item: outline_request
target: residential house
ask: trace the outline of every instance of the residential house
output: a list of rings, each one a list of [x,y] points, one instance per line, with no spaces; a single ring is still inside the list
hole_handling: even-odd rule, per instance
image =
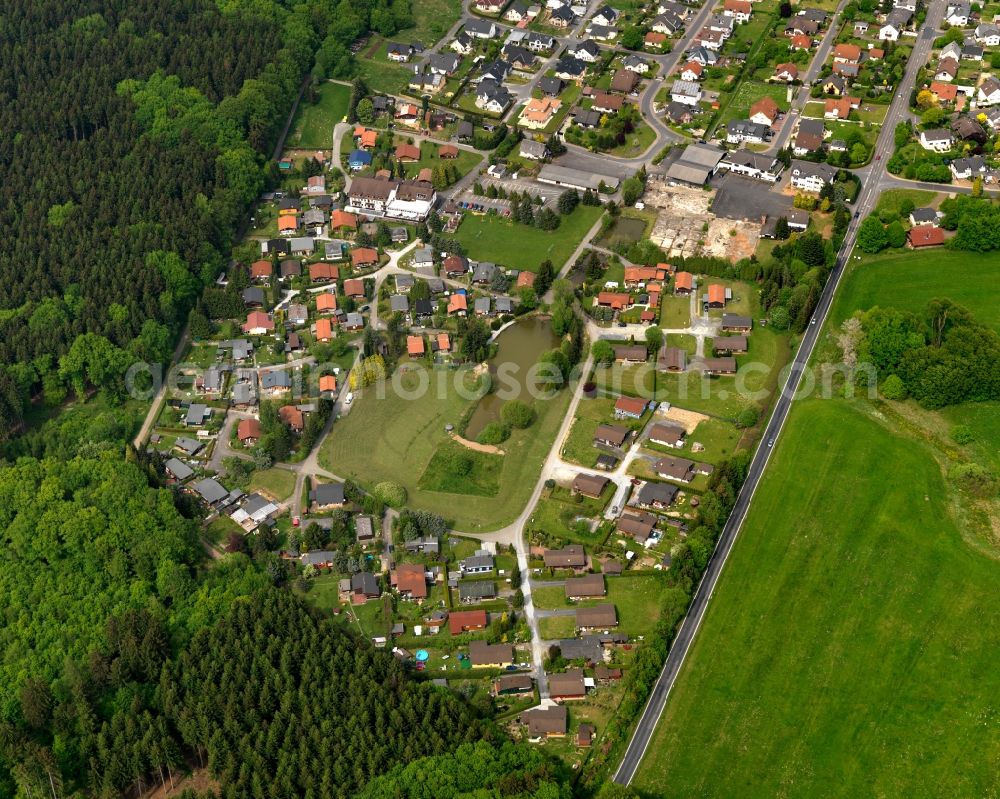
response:
[[[919,141],[923,148],[932,151],[942,153],[950,151],[953,148],[955,141],[953,134],[949,130],[941,129],[925,130],[920,132]]]
[[[884,41],[897,41],[909,25],[913,15],[912,10],[896,7],[886,17],[885,21],[879,29],[878,38]]]
[[[474,554],[460,561],[459,566],[462,575],[479,574],[491,572],[495,569],[495,563],[493,555],[488,550],[477,550]]]
[[[791,186],[796,189],[817,193],[822,190],[823,185],[833,183],[837,174],[837,169],[824,163],[815,163],[793,160],[791,164]]]
[[[673,448],[678,448],[683,446],[686,434],[685,428],[673,424],[657,423],[650,427],[648,434],[649,441],[656,444]]]
[[[775,101],[770,96],[764,96],[750,106],[749,113],[749,121],[763,125],[772,126],[782,114]]]
[[[263,291],[260,287],[254,286],[249,286],[240,293],[245,307],[258,308],[265,304],[265,296]]]
[[[703,94],[701,86],[696,81],[682,80],[676,80],[671,87],[671,101],[690,106],[696,106],[702,98]]]
[[[387,46],[387,58],[391,61],[402,63],[408,62],[414,51],[413,46],[409,44],[404,44],[393,42],[389,42]]]
[[[952,160],[949,166],[951,172],[954,179],[959,180],[970,180],[976,177],[981,177],[985,175],[987,171],[987,166],[984,159],[980,154],[975,156],[965,157]]]
[[[567,711],[564,705],[553,705],[545,708],[538,707],[522,712],[519,718],[522,724],[526,725],[531,739],[537,739],[566,736],[567,730]]]
[[[531,98],[521,111],[518,124],[523,127],[535,130],[543,129],[549,125],[555,115],[563,105],[561,100],[548,97],[541,98]]]
[[[619,517],[616,526],[616,532],[633,538],[638,543],[645,545],[654,533],[658,519],[655,515],[641,511],[628,510]]]
[[[972,141],[981,145],[986,143],[987,139],[987,135],[981,124],[975,118],[968,116],[960,116],[952,121],[950,128],[957,138],[963,141]]]
[[[788,83],[798,80],[799,76],[799,70],[797,65],[793,61],[776,65],[774,74],[770,80]]]
[[[586,688],[582,670],[575,669],[562,673],[553,673],[547,675],[549,695],[552,700],[558,702],[582,699],[586,697]]]
[[[315,483],[313,488],[309,494],[310,503],[313,503],[317,511],[327,511],[343,507],[346,502],[344,484],[336,482],[329,483]]]
[[[377,578],[370,572],[360,572],[353,575],[350,579],[350,591],[352,604],[364,604],[371,599],[377,599],[381,593],[379,587]]]
[[[514,653],[513,646],[509,644],[490,644],[481,640],[477,640],[470,643],[469,652],[470,661],[473,667],[486,667],[503,668],[514,663]]]
[[[746,336],[741,335],[739,336],[725,336],[713,338],[712,347],[716,354],[722,354],[729,355],[746,353],[748,350],[748,340]]]
[[[586,64],[579,59],[572,56],[564,56],[556,62],[554,68],[555,76],[563,80],[572,81],[576,81],[582,79],[586,71]]]
[[[934,79],[940,82],[951,82],[955,80],[957,76],[959,68],[959,62],[950,58],[940,60],[935,70]]]
[[[1000,46],[1000,26],[993,23],[981,23],[975,27],[974,35],[975,41],[982,45],[990,47]]]
[[[572,485],[572,493],[579,494],[596,499],[601,496],[610,481],[607,477],[578,473],[574,479]]]
[[[614,310],[623,310],[632,306],[632,296],[627,293],[604,291],[598,293],[597,304],[602,307],[608,307]]]
[[[752,321],[751,317],[728,313],[724,313],[722,318],[721,329],[724,332],[749,333],[752,327]]]
[[[279,418],[283,424],[294,432],[299,433],[303,432],[305,421],[303,411],[297,407],[292,405],[286,405],[279,408]]]
[[[477,603],[482,601],[495,599],[497,595],[495,582],[492,580],[486,580],[482,581],[463,581],[458,584],[460,601],[464,604],[470,604]]]
[[[686,483],[690,482],[695,476],[695,465],[692,461],[685,459],[671,456],[662,458],[656,461],[653,466],[653,470],[659,477]]]
[[[648,74],[650,67],[646,60],[635,54],[629,54],[623,60],[623,65],[624,69],[643,75]]]
[[[651,481],[646,481],[635,495],[634,503],[641,508],[663,510],[669,508],[676,498],[679,492],[677,487],[668,483],[663,483]]]
[[[269,260],[262,259],[254,262],[251,266],[250,272],[250,276],[252,280],[266,281],[270,279],[273,273],[273,263]]]
[[[495,38],[497,34],[497,26],[493,21],[469,18],[465,20],[464,31],[471,37],[485,40]]]
[[[428,597],[428,588],[424,568],[422,564],[405,563],[399,565],[390,575],[391,584],[403,598],[420,601]]]
[[[615,417],[619,419],[640,419],[645,412],[647,407],[647,400],[625,396],[620,396],[616,401],[614,408]]]
[[[498,114],[503,113],[510,105],[512,98],[508,89],[491,78],[486,78],[479,83],[476,93],[475,106],[487,112]]]
[[[618,623],[615,606],[611,604],[603,604],[598,606],[576,608],[576,627],[581,630],[598,630],[616,627]]]
[[[521,141],[519,148],[519,155],[530,160],[543,160],[551,155],[545,143],[527,139]]]
[[[676,273],[674,277],[674,294],[679,295],[688,295],[694,290],[694,277],[690,272],[682,271]]]
[[[776,183],[783,169],[783,163],[774,156],[757,153],[744,149],[740,149],[727,155],[720,166],[727,169],[732,173],[737,174],[771,183]],[[747,125],[756,125],[747,121]]]
[[[725,0],[723,11],[724,16],[732,16],[737,23],[742,23],[749,22],[752,16],[752,3],[748,0]]]
[[[663,47],[666,43],[668,39],[667,35],[663,33],[654,31],[648,31],[644,37],[644,47],[651,49],[658,49]]]
[[[485,629],[488,623],[486,611],[481,609],[476,610],[456,611],[449,614],[448,619],[449,629],[452,636],[459,635],[465,632]]]
[[[761,144],[771,140],[771,126],[748,120],[731,120],[726,127],[726,141],[733,144],[748,143]],[[720,165],[726,166],[725,159]]]
[[[694,61],[690,61],[683,65],[679,74],[681,81],[696,82],[702,79],[704,67],[699,63]]]
[[[274,331],[274,322],[270,315],[261,311],[254,311],[248,314],[246,322],[242,326],[243,332],[252,335],[263,335]]]
[[[624,99],[620,96],[598,91],[592,95],[592,109],[603,114],[610,114],[617,113],[625,104]]]
[[[703,362],[703,369],[705,374],[714,375],[735,375],[737,371],[737,363],[735,358],[727,357],[721,357],[719,358],[706,358]]]
[[[611,91],[626,94],[632,93],[633,91],[640,82],[640,77],[636,72],[620,69],[614,73],[609,87]]]
[[[625,446],[631,436],[631,429],[617,425],[601,424],[596,428],[593,441],[595,445],[602,445],[619,449]]]
[[[467,55],[471,53],[474,47],[473,38],[463,30],[457,36],[449,45],[451,49],[462,55]]]
[[[545,567],[555,569],[568,569],[579,570],[586,567],[587,559],[583,546],[578,544],[571,544],[559,549],[544,550],[543,559]]]
[[[981,107],[986,107],[1000,104],[1000,79],[991,75],[984,80],[978,88],[976,93],[977,105]]]
[[[907,240],[910,247],[916,249],[931,246],[941,246],[945,241],[944,230],[934,225],[923,225],[909,229],[907,233]]]
[[[662,371],[677,372],[682,372],[686,370],[687,362],[687,354],[685,350],[677,347],[663,347],[658,355],[657,364],[657,369]]]
[[[942,215],[941,212],[929,207],[915,208],[910,214],[909,219],[912,226],[932,224],[936,224]]]

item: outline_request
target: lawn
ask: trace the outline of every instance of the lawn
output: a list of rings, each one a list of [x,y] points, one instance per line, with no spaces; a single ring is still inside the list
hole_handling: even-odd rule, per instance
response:
[[[779,85],[750,81],[744,81],[737,89],[721,116],[719,120],[719,127],[724,127],[727,122],[734,119],[744,119],[748,117],[750,106],[765,96],[771,96],[782,111],[787,111],[788,107],[786,87]]]
[[[908,189],[892,189],[881,192],[875,211],[877,215],[886,211],[897,217],[900,216],[900,206],[906,200],[911,201],[916,208],[928,206],[936,199],[938,193],[931,191]]]
[[[602,208],[580,205],[570,216],[561,217],[561,225],[554,231],[545,231],[506,220],[496,216],[480,216],[466,215],[453,237],[462,244],[468,257],[477,260],[488,260],[510,267],[536,271],[544,260],[551,260],[557,272],[563,266],[603,212]]]
[[[541,618],[538,623],[539,635],[543,640],[552,640],[575,637],[575,616],[571,615],[569,616],[554,616]]]
[[[663,593],[667,588],[663,572],[649,572],[642,574],[606,578],[607,596],[599,598],[571,602],[565,598],[565,588],[561,586],[544,586],[533,590],[532,595],[535,607],[545,610],[585,607],[609,603],[616,607],[619,621],[618,630],[632,637],[651,633],[659,617]]]
[[[292,495],[296,480],[295,474],[287,469],[279,468],[272,468],[255,472],[251,477],[248,487],[249,491],[259,491],[278,501],[283,501]]]
[[[660,325],[665,328],[672,329],[686,328],[690,326],[690,312],[691,302],[689,298],[671,295],[661,297],[661,308]]]
[[[1000,330],[1000,304],[995,291],[988,289],[1000,285],[1000,258],[937,248],[918,252],[903,251],[873,256],[863,256],[863,261],[852,261],[852,271],[845,281],[834,302],[832,320],[838,325],[856,309],[868,310],[876,304],[921,313],[929,300],[936,297],[947,297],[972,311],[979,322]]]
[[[847,401],[813,399],[796,403],[710,605],[634,785],[655,796],[828,797],[883,796],[986,796],[995,791],[1000,744],[994,716],[1000,681],[994,655],[1000,648],[1000,563],[969,549],[951,513],[948,493],[930,449],[894,434]]]
[[[410,69],[405,65],[388,61],[387,54],[387,42],[383,41],[378,44],[371,57],[358,57],[357,62],[359,70],[359,76],[371,92],[397,94],[406,89],[411,73]]]
[[[742,437],[742,431],[729,422],[715,418],[708,418],[698,424],[694,432],[687,436],[685,446],[678,450],[655,444],[645,440],[642,445],[645,449],[664,454],[672,454],[702,462],[717,464],[733,455]],[[698,444],[704,449],[694,452],[694,443]]]
[[[578,405],[576,417],[567,436],[561,453],[563,458],[587,467],[593,467],[602,451],[597,449],[592,443],[597,426],[604,423],[615,424],[613,409],[615,400],[608,398],[598,398],[596,399],[584,399]]]
[[[697,348],[697,340],[695,336],[684,334],[667,334],[665,337],[666,346],[671,347],[679,348],[683,350],[690,356],[695,356]]]
[[[572,495],[568,490],[557,487],[549,495],[540,498],[528,523],[529,530],[539,532],[553,539],[553,543],[572,542],[592,546],[601,542],[606,536],[606,531],[595,524],[613,495],[613,487],[609,486],[605,490],[601,498],[595,500],[578,495]]]
[[[495,454],[473,451],[458,443],[450,440],[445,440],[439,446],[432,457],[419,481],[418,485],[421,490],[480,496],[495,496],[499,490],[501,472],[503,464],[503,456]]]
[[[396,38],[403,42],[417,41],[429,48],[443,36],[460,16],[462,7],[461,0],[422,0],[418,3],[412,4],[411,8],[414,26],[399,33]]]
[[[452,165],[457,169],[459,177],[463,177],[479,165],[483,160],[481,155],[460,148],[456,159],[442,159],[438,156],[439,144],[426,141],[420,143],[421,159],[417,162],[403,164],[405,177],[414,178],[422,168],[433,168],[439,165]]]
[[[355,399],[350,413],[339,420],[323,443],[319,454],[320,464],[333,473],[351,478],[369,487],[383,480],[397,481],[408,490],[408,506],[438,513],[453,521],[456,529],[479,532],[496,529],[514,520],[526,504],[569,402],[569,393],[564,391],[551,400],[534,402],[539,417],[529,429],[515,432],[503,445],[504,453],[497,494],[491,497],[462,495],[420,489],[420,481],[441,443],[447,439],[445,424],[458,425],[475,401],[466,390],[460,393],[453,382],[463,374],[443,367],[424,372],[429,378],[429,390],[420,393],[421,377],[413,370],[399,377],[400,391],[387,384],[380,395],[377,387],[368,387]]]
[[[306,149],[327,149],[331,147],[334,124],[343,120],[346,114],[351,92],[350,86],[338,83],[327,82],[320,85],[318,92],[318,98],[315,104],[301,104],[296,114],[292,133],[287,142],[287,147]]]
[[[628,135],[625,142],[609,151],[609,154],[615,157],[626,158],[636,157],[646,152],[656,139],[656,132],[644,122],[640,122],[634,131]]]

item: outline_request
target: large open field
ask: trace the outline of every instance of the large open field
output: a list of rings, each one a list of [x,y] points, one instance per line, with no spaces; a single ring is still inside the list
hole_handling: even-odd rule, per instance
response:
[[[550,232],[508,221],[496,216],[466,216],[454,236],[464,247],[468,256],[473,259],[493,261],[508,267],[536,271],[544,260],[551,260],[557,272],[561,268],[603,212],[601,208],[580,205],[570,216],[561,218],[560,228]]]
[[[414,372],[403,377],[401,394],[388,385],[381,399],[372,386],[355,400],[350,414],[336,422],[320,451],[320,464],[335,474],[355,479],[367,487],[385,479],[395,481],[406,487],[409,495],[408,505],[434,512],[454,521],[455,529],[477,532],[495,529],[513,521],[523,509],[537,480],[541,465],[561,422],[569,400],[569,393],[565,391],[550,401],[534,401],[539,418],[529,429],[515,432],[502,446],[505,453],[499,472],[499,489],[491,495],[483,496],[420,489],[434,482],[424,473],[447,436],[445,424],[457,425],[474,402],[456,391],[453,383],[457,373],[446,368],[430,371],[430,390],[413,400],[400,395],[417,389],[419,382]],[[443,390],[438,391],[438,378],[443,381]]]
[[[332,147],[332,138],[334,125],[343,120],[346,114],[351,92],[349,85],[327,82],[319,85],[317,103],[309,105],[303,102],[297,111],[292,132],[286,146],[295,149],[328,149]]]
[[[1000,330],[1000,303],[996,286],[1000,285],[1000,258],[995,254],[983,254],[936,249],[919,252],[902,251],[876,256],[865,256],[861,262],[854,262],[853,271],[842,287],[832,310],[832,321],[837,325],[859,308],[864,310],[876,305],[889,306],[916,312],[921,312],[930,298],[947,297],[971,310],[979,321]]]
[[[894,434],[857,405],[841,400],[808,400],[796,405],[727,566],[636,781],[637,788],[656,796],[826,797],[889,796],[993,796],[1000,753],[996,699],[1000,694],[1000,674],[994,659],[1000,648],[1000,563],[969,548],[952,516],[941,469],[926,445]]]

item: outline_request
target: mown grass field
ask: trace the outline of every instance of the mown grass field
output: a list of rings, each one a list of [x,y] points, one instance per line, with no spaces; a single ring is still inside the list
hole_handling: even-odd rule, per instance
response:
[[[408,506],[432,511],[454,521],[456,529],[477,532],[495,529],[513,521],[523,509],[537,480],[541,465],[561,422],[569,400],[569,392],[562,392],[551,400],[534,402],[539,417],[529,429],[515,432],[503,445],[504,455],[499,477],[499,489],[494,496],[474,496],[421,489],[419,483],[440,444],[446,440],[445,423],[456,425],[475,401],[464,397],[453,387],[457,372],[445,369],[430,370],[429,389],[421,395],[418,390],[419,379],[415,373],[407,373],[401,380],[402,393],[386,385],[384,397],[377,396],[375,388],[369,387],[355,399],[350,414],[336,422],[321,448],[319,457],[321,465],[335,474],[351,478],[369,487],[383,480],[395,481],[406,487],[409,495]],[[413,392],[418,398],[407,398],[408,392]]]
[[[287,143],[288,147],[296,149],[328,149],[332,147],[333,128],[336,123],[342,121],[346,114],[351,92],[350,86],[338,83],[325,82],[319,86],[317,103],[311,105],[302,103],[297,111],[292,132]]]
[[[283,501],[289,497],[294,490],[296,477],[294,473],[286,469],[276,467],[253,473],[248,486],[249,491],[261,491],[277,501]]]
[[[553,231],[544,231],[495,216],[478,216],[466,215],[454,236],[465,248],[468,257],[477,260],[489,260],[508,267],[536,271],[545,259],[551,260],[557,272],[562,267],[603,212],[602,208],[580,205],[571,215],[561,218],[560,227]]]
[[[894,434],[848,401],[814,399],[796,404],[681,674],[635,784],[648,795],[741,797],[986,796],[995,792],[1000,757],[996,697],[1000,695],[1000,671],[994,665],[1000,646],[1000,563],[969,548],[949,512],[949,501],[939,466],[924,445]]]
[[[1000,258],[995,254],[980,254],[936,248],[917,252],[900,251],[874,256],[863,256],[861,261],[852,262],[852,272],[839,291],[832,310],[832,322],[838,325],[856,310],[866,310],[876,305],[917,312],[923,311],[928,300],[937,297],[947,297],[971,310],[979,322],[1000,330],[1000,304],[996,288],[1000,281]]]
[[[782,111],[788,111],[787,92],[786,87],[781,85],[750,81],[744,81],[738,88],[718,120],[720,128],[733,119],[747,119],[749,112],[749,108],[756,102],[766,96],[771,97]]]
[[[533,590],[533,600],[536,607],[543,610],[553,610],[591,606],[610,603],[616,607],[619,623],[618,630],[632,636],[650,634],[658,619],[663,593],[667,588],[664,576],[660,571],[638,575],[606,577],[607,596],[600,598],[571,602],[565,598],[565,588],[561,586],[545,586]]]

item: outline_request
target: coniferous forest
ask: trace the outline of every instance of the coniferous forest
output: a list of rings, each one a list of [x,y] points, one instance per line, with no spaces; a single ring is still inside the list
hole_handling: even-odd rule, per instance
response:
[[[288,569],[272,553],[232,554],[208,567],[197,529],[201,512],[161,483],[161,470],[142,453],[120,450],[127,428],[117,416],[125,370],[133,360],[166,361],[198,297],[227,265],[235,236],[250,203],[273,180],[268,158],[304,82],[350,70],[349,44],[376,22],[387,34],[406,21],[410,4],[359,0],[7,0],[0,11],[0,225],[0,442],[16,443],[0,466],[0,646],[0,797],[135,797],[195,770],[209,775],[209,794],[227,797],[348,797],[358,795],[373,778],[441,756],[455,781],[436,795],[448,798],[475,784],[481,759],[458,747],[502,745],[503,734],[456,695],[409,678],[397,660],[316,613],[287,590]],[[554,776],[538,756],[507,743],[482,796],[560,796]],[[69,421],[44,441],[32,438],[30,414],[42,408],[51,418],[66,399],[83,399],[97,392],[110,410],[86,422]]]

